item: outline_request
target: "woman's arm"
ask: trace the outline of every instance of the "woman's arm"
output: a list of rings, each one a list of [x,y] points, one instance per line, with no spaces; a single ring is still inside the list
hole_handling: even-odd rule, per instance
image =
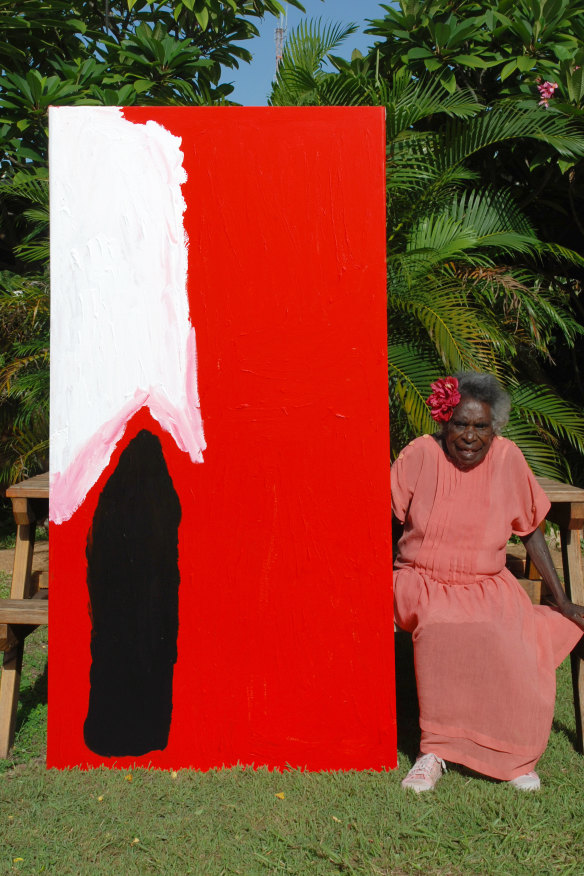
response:
[[[555,602],[560,612],[584,630],[584,607],[572,603],[566,595],[558,577],[543,534],[538,527],[532,533],[520,537],[530,558],[537,568],[544,582],[550,591]]]

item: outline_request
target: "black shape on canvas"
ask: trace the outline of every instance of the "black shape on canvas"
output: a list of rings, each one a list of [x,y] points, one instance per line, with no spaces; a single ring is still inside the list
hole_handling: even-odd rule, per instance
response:
[[[128,445],[103,490],[97,506],[87,544],[87,575],[92,622],[89,708],[84,727],[85,744],[94,752],[107,757],[137,755],[166,748],[171,724],[173,671],[177,656],[179,572],[178,567],[178,528],[181,517],[180,503],[167,469],[159,438],[143,429]]]

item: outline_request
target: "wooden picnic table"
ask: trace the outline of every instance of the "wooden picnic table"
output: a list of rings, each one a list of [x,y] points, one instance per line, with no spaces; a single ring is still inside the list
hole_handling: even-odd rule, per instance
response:
[[[584,526],[584,489],[582,489],[547,478],[536,478],[551,501],[551,508],[546,519],[559,527],[564,583],[566,592],[573,602],[584,606],[584,570],[582,557],[581,542]],[[571,656],[571,660],[577,740],[577,749],[584,754],[584,655],[581,641],[580,646]]]
[[[39,625],[48,623],[48,608],[47,591],[37,591],[33,584],[32,567],[35,539],[36,521],[48,515],[49,475],[45,473],[9,487],[5,494],[11,499],[16,528],[16,540],[10,599],[0,600],[0,647],[4,652],[0,688],[0,758],[7,758],[14,738],[25,637]]]
[[[11,486],[5,493],[12,501],[16,530],[16,542],[10,600],[0,600],[0,648],[4,642],[4,656],[0,686],[0,758],[6,758],[13,742],[25,637],[36,625],[48,623],[48,599],[42,599],[43,593],[34,589],[32,575],[36,520],[46,515],[48,509],[49,487],[49,474],[45,473]],[[547,519],[559,526],[565,590],[574,602],[584,604],[584,570],[580,545],[584,523],[584,490],[546,478],[537,478],[552,504]],[[578,749],[583,752],[584,698],[584,661],[574,654],[572,658],[572,666]]]

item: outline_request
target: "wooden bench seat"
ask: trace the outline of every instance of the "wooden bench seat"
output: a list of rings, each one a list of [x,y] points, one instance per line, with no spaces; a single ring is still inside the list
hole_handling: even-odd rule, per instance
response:
[[[35,595],[33,599],[0,599],[0,652],[12,649],[39,625],[48,625],[48,592],[44,591]]]
[[[8,599],[0,599],[0,624],[16,624],[33,625],[35,626],[48,624],[48,599],[44,598],[36,598],[23,600],[7,598]]]
[[[25,635],[38,625],[47,624],[48,614],[47,591],[39,590],[47,583],[32,572],[35,526],[35,519],[46,516],[49,496],[49,476],[45,473],[11,487],[5,493],[12,501],[17,533],[11,595],[12,599],[0,600],[0,651],[5,650],[0,688],[0,759],[8,756],[14,735]],[[563,572],[566,588],[575,602],[584,604],[584,570],[579,542],[584,529],[584,490],[545,478],[537,478],[552,503],[548,518],[560,527]],[[583,751],[584,699],[584,638],[572,658],[578,751]],[[11,637],[11,644],[1,646],[2,630]],[[522,561],[519,568],[512,571],[521,580],[525,574]],[[528,578],[523,582],[526,589],[533,588],[538,582]],[[534,591],[532,598],[538,597]]]

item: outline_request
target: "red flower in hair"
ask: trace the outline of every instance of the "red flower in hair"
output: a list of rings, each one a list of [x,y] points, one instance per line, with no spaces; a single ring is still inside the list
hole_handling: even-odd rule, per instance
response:
[[[440,379],[431,384],[432,393],[425,402],[429,405],[432,418],[437,422],[448,422],[452,416],[453,410],[461,400],[461,395],[458,389],[458,379],[449,375],[448,377]]]

